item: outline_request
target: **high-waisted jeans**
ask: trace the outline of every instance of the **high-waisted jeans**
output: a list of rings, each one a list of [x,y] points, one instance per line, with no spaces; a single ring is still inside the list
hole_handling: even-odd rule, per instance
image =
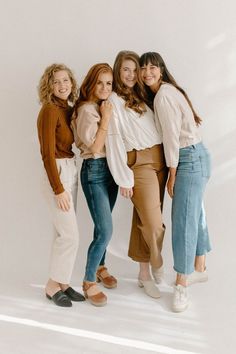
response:
[[[113,230],[112,220],[112,216],[111,214],[117,197],[118,187],[115,183],[107,164],[106,158],[102,158],[94,159],[90,158],[83,161],[80,177],[81,177],[81,183],[94,224],[94,229],[93,240],[89,247],[87,255],[87,261],[84,280],[92,282],[96,280],[96,272],[99,265],[104,265],[105,261],[106,248],[111,238]]]
[[[211,249],[203,204],[203,197],[206,184],[210,176],[210,156],[207,150],[202,143],[179,149],[179,160],[174,189],[174,195],[172,203],[172,242],[174,261],[174,270],[180,274],[191,274],[194,270],[194,266],[195,256],[205,255]]]

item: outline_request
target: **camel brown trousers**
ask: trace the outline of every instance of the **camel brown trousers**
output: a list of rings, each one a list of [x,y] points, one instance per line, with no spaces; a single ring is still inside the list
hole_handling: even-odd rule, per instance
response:
[[[158,268],[162,266],[163,262],[161,254],[165,228],[162,219],[162,212],[164,193],[168,174],[168,170],[166,166],[163,149],[163,145],[161,144],[143,150],[133,150],[127,153],[128,157],[128,165],[132,170],[134,174],[134,181],[133,196],[131,199],[134,206],[131,233],[128,254],[134,261],[141,262],[149,262],[154,268]]]

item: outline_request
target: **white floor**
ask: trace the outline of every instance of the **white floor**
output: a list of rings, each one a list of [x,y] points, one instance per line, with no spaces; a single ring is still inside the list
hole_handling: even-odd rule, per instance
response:
[[[155,300],[146,296],[142,289],[138,288],[135,279],[136,269],[131,261],[126,263],[119,275],[118,266],[116,271],[119,281],[118,289],[106,290],[109,300],[108,306],[101,308],[97,308],[91,305],[87,301],[82,303],[74,303],[72,308],[66,309],[57,307],[44,297],[43,285],[30,282],[23,283],[19,278],[1,288],[0,305],[0,354],[7,354],[103,354],[107,353],[142,354],[154,353],[163,354],[234,354],[236,350],[236,290],[232,288],[231,279],[224,279],[224,288],[223,281],[219,283],[216,273],[223,277],[220,271],[221,267],[214,267],[214,272],[209,266],[210,278],[207,283],[194,285],[190,288],[191,296],[191,307],[183,313],[178,314],[172,313],[170,307],[172,290],[171,283],[175,277],[170,271],[166,276],[166,283],[161,286],[162,295],[161,299]]]
[[[37,224],[38,234],[29,237],[27,232],[13,233],[1,241],[0,292],[0,354],[152,354],[236,354],[236,291],[235,272],[236,262],[233,229],[233,211],[228,210],[228,220],[219,208],[219,218],[208,201],[208,221],[211,233],[212,250],[207,258],[207,266],[210,280],[206,283],[196,284],[190,287],[191,305],[187,311],[177,314],[171,311],[172,286],[174,278],[169,220],[170,216],[170,205],[165,203],[164,218],[167,228],[164,241],[163,252],[166,283],[161,286],[162,298],[155,300],[149,297],[136,284],[138,265],[127,257],[130,223],[132,211],[129,201],[119,198],[113,215],[114,223],[114,234],[109,245],[106,264],[111,272],[119,280],[117,289],[106,290],[108,305],[102,308],[96,308],[86,301],[82,303],[74,303],[72,309],[59,308],[47,299],[44,294],[44,285],[48,272],[48,263],[51,241],[51,225],[45,215],[44,222]],[[71,284],[80,290],[86,258],[86,252],[92,235],[93,227],[85,202],[81,196],[79,207],[80,246]]]

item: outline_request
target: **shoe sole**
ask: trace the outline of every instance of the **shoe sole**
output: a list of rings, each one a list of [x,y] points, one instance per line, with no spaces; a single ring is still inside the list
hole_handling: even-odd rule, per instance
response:
[[[172,307],[172,311],[176,313],[184,312],[189,306],[189,302],[187,305],[186,303],[186,306],[180,309],[181,308],[178,308]]]
[[[47,299],[48,299],[53,302],[56,306],[70,308],[68,307],[72,307],[72,303],[70,304],[65,305],[56,303],[51,296],[46,293],[45,296],[46,294]]]
[[[194,284],[199,283],[207,282],[208,280],[208,278],[204,278],[206,279],[202,279],[193,281],[189,281],[189,283],[187,280],[187,286],[190,286]]]
[[[107,301],[105,301],[100,303],[94,302],[90,299],[88,297],[85,293],[84,295],[86,300],[90,302],[93,306],[100,307],[102,307],[106,305],[107,303]]]

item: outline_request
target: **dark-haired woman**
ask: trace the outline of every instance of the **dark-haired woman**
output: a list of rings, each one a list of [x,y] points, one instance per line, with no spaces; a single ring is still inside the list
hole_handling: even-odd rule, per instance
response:
[[[113,229],[112,222],[112,212],[117,196],[118,186],[116,185],[107,165],[105,147],[105,141],[107,134],[108,127],[112,112],[112,104],[107,100],[112,91],[112,85],[113,77],[111,67],[105,63],[100,63],[94,65],[89,71],[80,88],[80,94],[75,106],[75,119],[72,123],[77,146],[80,150],[83,161],[80,177],[82,186],[94,225],[94,230],[93,239],[88,250],[86,267],[83,285],[85,297],[95,306],[104,306],[107,302],[107,296],[101,291],[97,285],[96,280],[102,283],[105,288],[115,288],[117,285],[117,280],[110,274],[105,266],[105,261],[106,249],[111,238]]]
[[[167,175],[167,171],[164,156],[161,138],[156,129],[153,112],[145,103],[146,98],[144,86],[140,78],[139,63],[139,58],[137,54],[131,51],[121,51],[116,57],[113,69],[114,81],[114,91],[109,99],[113,106],[113,115],[110,124],[106,144],[107,158],[110,170],[116,182],[120,187],[121,196],[131,198],[133,205],[133,216],[128,255],[135,261],[139,263],[138,285],[144,288],[145,293],[149,296],[156,298],[160,297],[160,293],[150,273],[150,265],[155,282],[159,283],[163,275],[163,262],[161,253],[164,234],[164,226],[162,220],[162,206]]]
[[[174,268],[177,273],[173,302],[173,310],[177,312],[185,311],[189,304],[189,298],[186,286],[196,282],[207,281],[207,274],[205,268],[205,254],[210,251],[210,245],[203,203],[203,196],[206,184],[210,176],[210,157],[208,152],[201,140],[198,127],[201,122],[184,90],[179,87],[167,68],[161,56],[153,51],[141,55],[140,62],[142,79],[146,86],[150,99],[155,98],[153,103],[157,127],[162,135],[166,162],[169,169],[169,177],[167,183],[167,189],[172,201],[172,241],[174,260]]]

